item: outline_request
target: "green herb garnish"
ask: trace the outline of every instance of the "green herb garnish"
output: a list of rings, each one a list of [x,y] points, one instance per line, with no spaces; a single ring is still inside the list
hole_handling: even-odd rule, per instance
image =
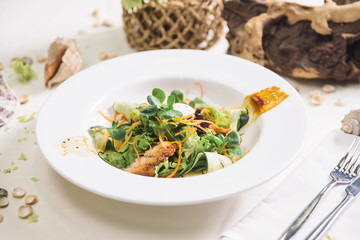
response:
[[[151,1],[162,3],[163,2],[167,2],[167,0],[122,0],[122,5],[124,9],[129,10],[135,8],[140,8],[144,5],[142,4],[149,3]]]
[[[23,58],[18,58],[13,61],[11,65],[15,72],[19,77],[19,78],[22,82],[26,83],[33,79],[37,79],[37,75],[35,71],[31,69],[30,65],[26,64]]]
[[[38,178],[34,177],[30,178],[30,180],[34,182],[38,182],[40,180]]]
[[[29,116],[25,115],[17,117],[18,121],[21,123],[26,123],[31,121],[35,119],[36,112],[34,112]]]
[[[33,214],[27,218],[29,223],[31,223],[38,222],[38,218],[39,218],[38,214],[34,214],[36,213]]]
[[[27,160],[27,159],[26,155],[22,152],[21,152],[19,157],[18,160],[23,160],[23,161]]]

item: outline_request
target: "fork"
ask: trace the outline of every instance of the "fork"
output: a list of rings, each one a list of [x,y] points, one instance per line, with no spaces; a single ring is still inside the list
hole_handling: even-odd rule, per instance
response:
[[[328,191],[338,184],[349,184],[357,176],[360,171],[360,164],[356,164],[360,154],[360,138],[356,137],[351,144],[345,155],[341,159],[335,167],[330,173],[331,180],[318,194],[307,206],[299,215],[294,221],[278,239],[279,240],[287,240],[291,238],[302,226],[311,214],[320,201]]]

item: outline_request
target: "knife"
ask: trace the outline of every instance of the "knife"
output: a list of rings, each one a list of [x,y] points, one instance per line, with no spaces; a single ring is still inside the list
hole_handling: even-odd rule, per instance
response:
[[[319,240],[329,229],[335,221],[337,218],[346,208],[355,198],[359,193],[360,191],[360,176],[358,176],[352,183],[347,186],[345,190],[346,192],[346,196],[336,208],[315,228],[306,238],[306,240]]]

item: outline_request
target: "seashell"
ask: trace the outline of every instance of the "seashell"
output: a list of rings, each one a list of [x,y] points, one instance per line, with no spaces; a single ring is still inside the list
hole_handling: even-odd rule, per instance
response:
[[[313,95],[311,98],[311,103],[316,106],[317,106],[324,102],[325,101],[325,97],[323,95],[319,94],[317,95]]]
[[[108,58],[108,54],[105,52],[100,52],[98,55],[99,60],[106,60]]]
[[[321,91],[319,90],[313,90],[309,92],[309,97],[311,98],[317,95],[321,95]]]
[[[345,102],[342,100],[344,99],[338,98],[335,103],[336,106],[345,106]]]
[[[8,206],[9,202],[7,197],[5,196],[1,196],[0,199],[0,207],[4,207]]]
[[[332,93],[336,91],[336,87],[334,85],[326,84],[325,84],[322,89],[323,89],[323,92],[326,93]]]
[[[341,130],[342,130],[347,133],[352,134],[359,136],[360,136],[360,109],[358,110],[354,110],[350,111],[347,115],[346,114],[343,120],[342,119],[342,123]]]
[[[31,214],[32,216],[33,210],[31,206],[27,205],[25,206],[23,205],[19,207],[18,210],[18,216],[21,218],[26,218],[30,216]]]
[[[8,195],[8,191],[6,189],[2,188],[0,188],[0,197],[7,197]]]
[[[16,198],[20,198],[24,197],[26,193],[24,189],[20,187],[15,187],[12,192],[12,196]]]
[[[37,196],[35,195],[30,195],[26,196],[25,200],[25,204],[27,205],[31,205],[35,204],[38,200]]]
[[[48,55],[47,62],[45,66],[45,86],[49,88],[53,85],[64,81],[68,78],[76,73],[81,69],[83,62],[79,51],[77,47],[74,39],[57,38],[50,46],[48,51]]]
[[[4,125],[10,121],[14,114],[19,104],[19,103],[16,96],[14,91],[8,87],[4,76],[0,73],[0,127]]]

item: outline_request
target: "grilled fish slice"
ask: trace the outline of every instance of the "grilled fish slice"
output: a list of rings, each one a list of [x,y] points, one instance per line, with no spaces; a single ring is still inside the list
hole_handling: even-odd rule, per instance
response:
[[[268,88],[267,88],[255,93],[249,95],[245,97],[243,104],[243,106],[247,108],[249,112],[250,118],[250,122],[246,125],[248,126],[255,122],[261,114],[262,114],[268,111],[276,106],[286,99],[289,95],[282,91],[281,91],[279,87],[273,86]]]
[[[144,154],[145,155],[140,158],[140,165],[136,159],[130,166],[129,166],[124,170],[127,172],[145,176],[153,176],[155,173],[156,166],[157,166],[161,163],[166,161],[170,156],[174,155],[174,154],[177,149],[177,145],[173,143],[165,142],[162,143],[164,144],[159,143],[155,147],[151,148],[144,153]]]

